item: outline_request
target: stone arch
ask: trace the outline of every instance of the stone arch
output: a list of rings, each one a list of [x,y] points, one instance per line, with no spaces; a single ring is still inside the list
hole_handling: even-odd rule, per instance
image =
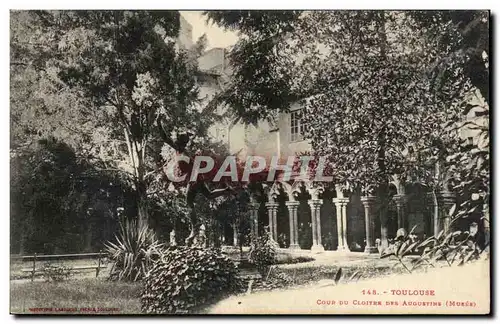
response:
[[[271,203],[272,202],[276,202],[278,197],[280,194],[280,192],[278,184],[275,182],[274,181],[272,185],[265,184],[267,185],[262,186],[264,187],[264,192],[266,193],[267,197],[267,201]]]
[[[402,177],[401,175],[395,174],[390,177],[389,186],[391,187],[392,185],[395,190],[395,194],[400,195],[405,195],[406,192],[405,187],[405,182]]]
[[[298,181],[294,181],[291,186],[290,189],[291,194],[293,197],[294,201],[295,201],[300,198],[300,195],[304,193],[304,190],[308,191],[307,190],[307,185],[305,181],[300,180]]]

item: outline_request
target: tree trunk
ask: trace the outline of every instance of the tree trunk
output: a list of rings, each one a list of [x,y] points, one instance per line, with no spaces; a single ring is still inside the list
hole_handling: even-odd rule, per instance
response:
[[[129,134],[129,130],[125,128],[124,133],[129,154],[129,158],[134,171],[137,202],[138,224],[137,224],[139,229],[145,226],[149,226],[148,202],[147,197],[147,189],[145,179],[145,168],[144,153],[145,147],[144,143],[133,140]]]
[[[137,186],[136,184],[137,190],[137,201],[138,221],[138,225],[139,229],[143,227],[144,226],[148,226],[149,224],[148,204],[146,190],[144,181],[138,181]]]

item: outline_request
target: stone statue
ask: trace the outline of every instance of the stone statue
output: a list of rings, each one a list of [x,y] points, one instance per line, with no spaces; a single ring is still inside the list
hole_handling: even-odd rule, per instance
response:
[[[204,224],[201,224],[199,228],[199,233],[197,237],[195,239],[197,247],[198,246],[204,248],[206,247],[207,238],[205,232],[206,232],[206,228]]]
[[[177,245],[175,237],[176,236],[175,231],[176,230],[172,230],[170,233],[170,246],[175,246]]]

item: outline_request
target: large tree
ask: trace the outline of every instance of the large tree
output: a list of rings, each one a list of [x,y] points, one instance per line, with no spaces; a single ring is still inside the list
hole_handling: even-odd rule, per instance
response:
[[[419,26],[424,29],[427,36],[436,40],[437,47],[441,50],[445,50],[448,53],[435,61],[434,68],[439,69],[442,65],[446,66],[446,61],[455,60],[457,56],[464,58],[464,72],[470,80],[473,86],[477,88],[488,105],[490,100],[489,95],[489,84],[490,79],[489,68],[490,46],[489,40],[490,36],[489,26],[490,22],[490,13],[486,10],[450,10],[448,11],[421,11],[409,12]]]
[[[207,12],[208,17],[223,26],[237,29],[243,34],[242,41],[235,46],[230,57],[234,65],[235,77],[232,84],[220,98],[236,108],[235,112],[250,122],[270,115],[275,111],[286,111],[292,103],[301,100],[306,109],[304,116],[308,125],[306,138],[310,140],[315,153],[328,157],[338,181],[359,185],[378,195],[381,201],[382,240],[386,244],[386,212],[389,177],[397,173],[405,179],[417,167],[426,167],[423,162],[435,159],[437,155],[430,148],[443,147],[442,143],[456,143],[458,133],[448,128],[459,120],[465,93],[471,88],[464,68],[467,57],[455,56],[448,60],[440,60],[454,49],[437,45],[438,40],[428,36],[412,16],[404,12],[370,11],[318,11],[300,13],[248,12]],[[261,68],[255,62],[272,62]],[[439,59],[440,69],[431,68]],[[251,56],[245,54],[252,48],[256,49]],[[445,27],[442,23],[436,29]]]
[[[17,149],[11,156],[10,216],[11,224],[11,249],[12,253],[37,252],[47,253],[95,251],[102,247],[102,242],[111,239],[118,224],[116,209],[122,207],[128,212],[125,216],[132,217],[135,203],[133,191],[119,174],[103,172],[79,157],[71,147],[60,141],[53,139],[43,139]]]
[[[38,96],[28,96],[24,101],[22,93],[15,93],[13,97],[13,118],[20,123],[20,133],[46,131],[52,135],[66,129],[63,139],[73,135],[82,154],[99,164],[105,171],[125,173],[135,189],[138,209],[139,227],[148,222],[148,188],[152,182],[166,182],[159,172],[165,161],[165,154],[161,155],[164,144],[178,150],[180,134],[189,132],[199,139],[194,143],[202,146],[208,128],[213,120],[210,112],[202,114],[196,81],[197,67],[197,57],[203,49],[203,41],[189,51],[182,50],[175,44],[179,29],[179,13],[175,11],[53,11],[13,13],[11,26],[14,30],[12,41],[11,70],[20,68],[25,77],[29,72],[35,76],[28,78],[30,85],[41,89]],[[22,90],[28,80],[20,78],[17,90]],[[25,31],[33,31],[27,39]]]

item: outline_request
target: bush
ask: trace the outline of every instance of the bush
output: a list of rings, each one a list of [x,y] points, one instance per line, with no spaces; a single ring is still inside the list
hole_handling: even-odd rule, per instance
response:
[[[134,281],[141,280],[152,267],[155,262],[160,259],[165,252],[165,245],[157,240],[156,236],[153,230],[145,226],[138,228],[136,221],[126,221],[125,224],[121,223],[119,235],[116,238],[116,243],[106,242],[106,250],[113,264],[110,273],[110,279],[115,280]]]
[[[172,247],[165,254],[161,261],[157,262],[145,278],[145,284],[141,298],[141,308],[143,312],[151,314],[174,313],[186,313],[195,311],[198,307],[203,306],[218,299],[225,294],[237,291],[240,287],[237,277],[237,269],[235,263],[226,256],[214,250],[195,247]]]
[[[264,235],[257,238],[251,243],[249,252],[248,261],[252,264],[256,266],[260,274],[264,277],[266,276],[270,266],[276,263],[277,259],[277,251],[279,247],[277,243],[271,239],[269,235]]]
[[[56,282],[60,282],[66,280],[71,276],[71,272],[72,268],[70,267],[59,265],[53,265],[49,263],[45,263],[42,269],[41,270],[41,274],[45,281],[49,282],[51,281]]]

